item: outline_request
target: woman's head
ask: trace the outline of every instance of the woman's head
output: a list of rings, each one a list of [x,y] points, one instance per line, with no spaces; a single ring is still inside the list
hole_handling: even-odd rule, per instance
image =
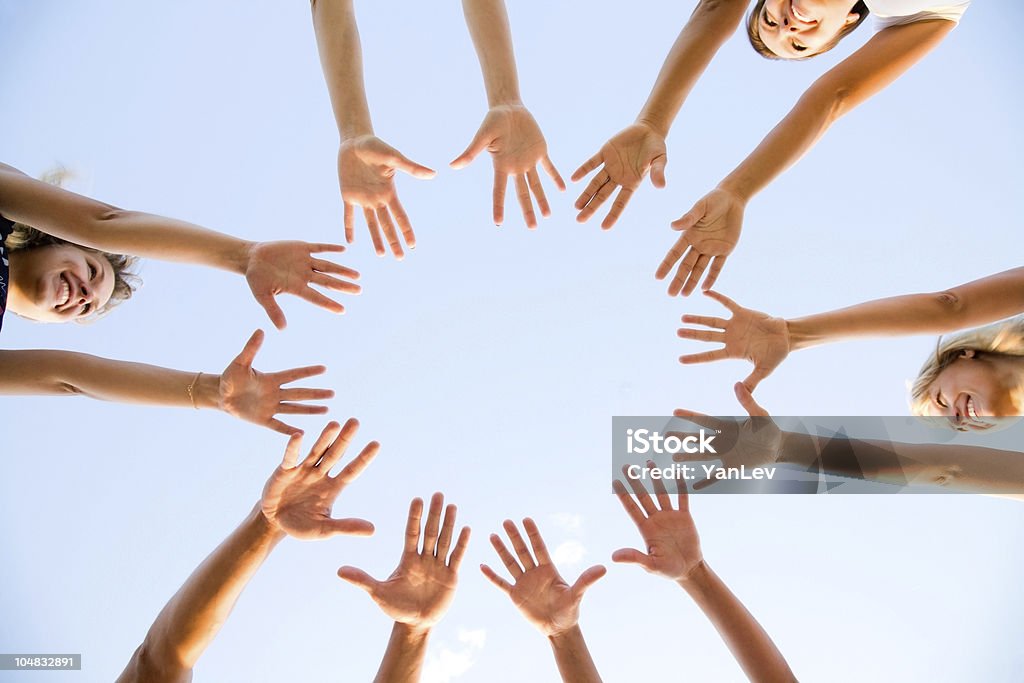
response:
[[[756,0],[748,18],[747,29],[751,44],[758,53],[769,59],[804,59],[819,55],[830,50],[865,20],[869,11],[863,0]]]
[[[130,271],[136,259],[122,255],[110,254],[71,243],[22,224],[15,224],[14,230],[7,240],[10,264],[10,284],[7,304],[8,310],[20,316],[42,322],[62,322],[90,319],[103,314],[122,301],[128,299],[134,291],[135,275]]]
[[[940,338],[934,355],[923,366],[911,389],[912,410],[915,414],[946,416],[957,429],[986,429],[996,424],[995,418],[1022,415],[1024,407],[1024,315],[1007,320]]]

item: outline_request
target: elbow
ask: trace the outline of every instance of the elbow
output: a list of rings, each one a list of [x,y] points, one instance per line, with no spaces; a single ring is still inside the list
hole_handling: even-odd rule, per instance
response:
[[[964,320],[967,314],[967,307],[961,295],[956,290],[947,290],[927,295],[938,309],[944,331],[950,331],[959,329],[964,326]]]
[[[84,394],[81,388],[74,385],[67,381],[58,380],[55,384],[58,394],[63,395],[75,396]]]
[[[939,468],[938,471],[931,475],[928,483],[932,485],[947,488],[952,488],[958,483],[963,474],[962,468],[958,465],[951,464]]]
[[[693,12],[692,18],[700,18],[710,20],[723,20],[738,26],[742,19],[746,10],[747,0],[700,0]]]
[[[851,88],[847,85],[823,78],[816,82],[803,96],[798,106],[810,108],[820,113],[826,128],[850,111],[854,107]]]

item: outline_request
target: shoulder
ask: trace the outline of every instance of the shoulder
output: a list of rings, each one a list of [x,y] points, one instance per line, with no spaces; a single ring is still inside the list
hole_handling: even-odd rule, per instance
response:
[[[959,22],[971,3],[971,0],[949,0],[943,3],[935,2],[931,0],[868,0],[866,4],[873,14],[875,30],[879,31],[896,26],[901,26],[926,21],[940,21],[949,22],[955,25]]]

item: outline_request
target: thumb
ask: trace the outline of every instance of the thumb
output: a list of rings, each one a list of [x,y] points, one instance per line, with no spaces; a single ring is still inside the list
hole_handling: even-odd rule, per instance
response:
[[[394,150],[394,156],[391,161],[395,168],[411,175],[416,178],[423,179],[428,179],[432,178],[436,175],[436,171],[412,161],[396,150]]]
[[[284,314],[273,295],[268,293],[253,293],[257,301],[265,311],[272,322],[278,330],[283,330],[286,326],[286,319]]]
[[[703,198],[695,204],[691,210],[675,221],[671,222],[671,226],[674,230],[681,231],[694,227],[705,214],[706,210]]]
[[[340,578],[352,584],[361,588],[367,592],[372,593],[378,582],[364,571],[355,567],[349,566],[343,566],[337,570],[337,574]]]
[[[666,184],[665,175],[665,169],[667,162],[667,156],[663,154],[657,157],[652,161],[650,173],[651,173],[651,181],[655,188],[664,188]]]
[[[760,382],[771,374],[772,370],[759,367],[755,367],[745,380],[741,384],[749,395],[751,404],[760,408],[753,400],[751,393],[757,387]]]
[[[255,357],[261,346],[265,335],[261,329],[257,329],[251,336],[241,351],[232,362],[246,367],[250,367],[254,361]]]
[[[607,573],[607,569],[602,565],[596,565],[589,568],[582,573],[573,585],[571,590],[579,599],[586,590],[600,579]]]
[[[646,568],[648,567],[649,556],[635,549],[629,548],[616,550],[612,555],[612,561],[619,563],[627,563],[638,564]]]
[[[450,167],[457,169],[463,168],[468,165],[481,153],[485,150],[489,142],[488,138],[482,126],[477,132],[465,151],[450,163]]]
[[[738,401],[751,417],[768,417],[769,413],[755,401],[750,390],[742,383],[737,383],[734,387],[734,391]]]
[[[342,535],[365,536],[373,535],[375,528],[373,524],[367,520],[355,518],[345,518],[341,519],[330,519],[323,521],[322,528],[326,535]]]

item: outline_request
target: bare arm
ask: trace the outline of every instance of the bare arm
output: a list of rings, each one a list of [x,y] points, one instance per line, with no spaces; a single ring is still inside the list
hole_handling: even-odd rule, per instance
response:
[[[509,22],[504,0],[463,0],[462,4],[465,17],[479,60],[487,94],[488,103],[490,107],[506,104],[521,104],[519,84]]]
[[[323,373],[327,369],[322,366],[311,366],[270,373],[257,372],[252,366],[263,339],[262,330],[252,335],[240,354],[220,373],[184,372],[145,364],[112,360],[74,352],[43,350],[0,351],[0,394],[43,395],[83,395],[98,399],[125,403],[218,409],[241,419],[288,434],[299,431],[275,418],[277,414],[314,414],[327,412],[324,406],[308,405],[308,401],[334,397],[333,390],[282,387],[294,381]]]
[[[352,0],[313,0],[312,5],[313,22],[322,68],[327,85],[336,122],[342,140],[373,134],[373,128],[364,86],[361,45]]]
[[[670,295],[690,295],[707,270],[702,287],[707,290],[713,286],[740,237],[746,205],[752,197],[803,156],[839,118],[892,83],[938,45],[955,26],[950,20],[931,20],[887,28],[877,34],[860,49],[821,77],[805,92],[796,105],[741,164],[671,226],[682,233],[657,269],[656,277],[661,280],[679,263],[668,290]]]

